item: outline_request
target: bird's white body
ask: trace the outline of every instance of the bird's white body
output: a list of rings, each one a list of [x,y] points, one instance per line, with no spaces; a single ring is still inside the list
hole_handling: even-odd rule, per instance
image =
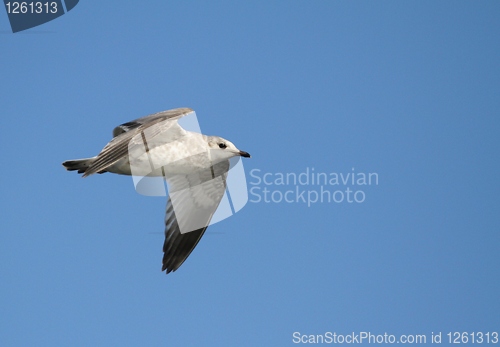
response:
[[[212,151],[207,149],[207,143],[206,136],[198,133],[186,131],[183,137],[171,142],[165,142],[165,139],[157,138],[150,141],[144,141],[147,146],[137,146],[133,149],[129,151],[128,156],[124,157],[106,169],[109,172],[124,175],[159,177],[180,174],[189,174],[195,171],[207,168],[221,160],[212,160]]]

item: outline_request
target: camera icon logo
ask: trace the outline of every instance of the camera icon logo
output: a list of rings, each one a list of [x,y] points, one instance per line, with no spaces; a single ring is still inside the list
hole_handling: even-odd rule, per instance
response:
[[[135,189],[137,193],[147,196],[168,196],[176,217],[181,235],[211,225],[228,218],[243,208],[248,201],[248,193],[244,168],[240,157],[233,157],[228,160],[214,164],[209,168],[198,171],[193,171],[190,175],[166,174],[169,166],[183,165],[179,163],[210,162],[210,150],[196,143],[190,144],[189,153],[173,162],[165,162],[165,158],[154,158],[151,154],[156,146],[165,146],[164,138],[155,143],[154,130],[147,130],[136,136],[130,141],[128,150],[130,168]],[[178,120],[178,124],[185,130],[194,133],[201,134],[200,126],[194,111]],[[168,120],[157,125],[165,130],[172,126]],[[166,142],[170,146],[175,147],[177,139],[174,137]],[[159,152],[155,152],[158,157]]]

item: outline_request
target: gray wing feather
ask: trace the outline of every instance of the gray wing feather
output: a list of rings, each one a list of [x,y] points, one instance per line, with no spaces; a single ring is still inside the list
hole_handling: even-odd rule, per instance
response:
[[[82,176],[85,177],[104,170],[128,154],[129,148],[143,144],[140,138],[135,137],[145,130],[149,128],[148,133],[148,139],[152,139],[159,134],[166,130],[165,126],[160,126],[159,123],[169,120],[175,121],[180,118],[194,111],[189,108],[179,108],[161,112],[143,117],[116,127],[113,131],[114,138],[107,144],[88,168]]]
[[[229,169],[229,161],[224,161],[211,167],[188,176],[177,176],[167,178],[171,187],[171,195],[177,193],[181,195],[175,199],[175,204],[170,197],[167,203],[165,223],[165,240],[163,248],[164,255],[163,260],[162,271],[166,271],[167,274],[178,269],[188,257],[196,246],[206,230],[225,192],[227,173]],[[196,219],[200,227],[188,232],[181,232],[177,216],[182,216],[183,219]]]

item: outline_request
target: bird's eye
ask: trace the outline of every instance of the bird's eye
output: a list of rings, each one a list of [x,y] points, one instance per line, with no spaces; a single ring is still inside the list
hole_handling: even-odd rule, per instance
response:
[[[223,143],[219,143],[219,148],[224,149],[228,146],[227,145]]]

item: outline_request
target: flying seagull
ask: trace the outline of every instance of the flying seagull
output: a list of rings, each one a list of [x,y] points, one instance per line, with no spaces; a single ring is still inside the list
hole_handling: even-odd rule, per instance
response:
[[[164,177],[169,187],[169,197],[166,208],[164,252],[162,270],[169,273],[178,269],[195,248],[208,226],[225,192],[227,174],[230,168],[230,157],[250,157],[249,153],[238,150],[233,143],[218,136],[208,136],[185,130],[178,123],[179,119],[194,112],[191,108],[178,108],[146,116],[117,126],[113,131],[113,138],[96,157],[65,161],[62,165],[69,171],[76,171],[86,177],[96,173],[108,172],[117,174],[150,177]]]

